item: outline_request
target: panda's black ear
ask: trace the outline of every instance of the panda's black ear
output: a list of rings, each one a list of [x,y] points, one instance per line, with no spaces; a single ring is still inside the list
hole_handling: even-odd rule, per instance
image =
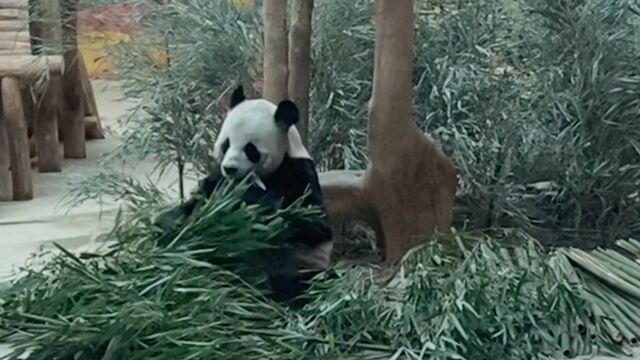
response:
[[[299,121],[300,115],[298,107],[290,100],[284,100],[278,104],[278,106],[274,116],[277,124],[285,130],[288,130],[290,126],[294,125]]]
[[[231,96],[230,103],[230,108],[232,109],[240,103],[244,101],[246,98],[243,87],[242,85],[239,85],[233,92]]]

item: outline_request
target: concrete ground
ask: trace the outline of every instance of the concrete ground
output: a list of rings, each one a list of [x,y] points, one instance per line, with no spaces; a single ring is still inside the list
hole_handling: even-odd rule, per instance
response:
[[[116,120],[135,104],[128,100],[124,100],[121,90],[116,83],[108,81],[95,81],[93,85],[103,126],[116,133],[103,140],[94,140],[87,143],[87,158],[80,160],[64,160],[62,173],[40,174],[34,171],[34,199],[26,202],[0,202],[0,245],[3,249],[0,253],[0,282],[11,274],[12,269],[22,265],[31,253],[41,248],[47,248],[56,242],[70,249],[76,249],[91,243],[96,236],[107,231],[111,228],[118,207],[116,203],[89,201],[76,208],[70,209],[62,206],[61,202],[68,189],[69,180],[80,175],[88,175],[96,172],[100,166],[98,161],[101,155],[115,148],[119,141],[117,134],[120,133]],[[141,178],[151,175],[154,163],[139,163],[126,170],[132,177]],[[157,181],[161,186],[176,188],[175,171],[169,171],[167,175]],[[186,182],[187,189],[193,186],[193,182]]]
[[[69,211],[59,206],[62,199],[68,188],[68,181],[74,176],[92,174],[100,168],[98,161],[100,156],[117,146],[119,140],[116,119],[134,104],[130,101],[122,99],[122,92],[116,83],[107,81],[93,81],[94,89],[103,125],[115,131],[117,135],[112,135],[103,140],[87,142],[88,159],[78,160],[65,160],[62,173],[52,174],[42,174],[34,173],[34,200],[26,202],[0,202],[0,285],[11,276],[12,270],[23,265],[30,255],[42,248],[50,248],[55,241],[70,250],[77,250],[84,247],[93,246],[97,235],[107,232],[112,227],[118,204],[106,202],[91,201]],[[154,163],[142,163],[127,172],[135,177],[142,178],[151,173]],[[176,188],[176,176],[167,175],[158,181],[160,186]],[[10,348],[0,343],[0,358],[8,354]],[[190,189],[196,184],[192,181],[186,181],[186,189]],[[597,357],[596,360],[614,360],[610,357]],[[640,353],[633,358],[640,360]],[[175,174],[175,170],[168,173]]]

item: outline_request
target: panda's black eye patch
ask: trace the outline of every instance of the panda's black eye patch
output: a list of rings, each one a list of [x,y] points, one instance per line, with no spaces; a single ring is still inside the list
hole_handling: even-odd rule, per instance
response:
[[[222,144],[221,147],[222,154],[225,154],[228,150],[230,146],[230,141],[228,137]]]
[[[259,161],[261,157],[261,154],[253,143],[247,143],[249,144],[245,145],[244,150],[246,156],[251,162],[255,163]]]

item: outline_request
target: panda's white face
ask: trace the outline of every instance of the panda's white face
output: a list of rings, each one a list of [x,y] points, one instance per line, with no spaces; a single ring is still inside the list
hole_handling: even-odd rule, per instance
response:
[[[263,99],[246,100],[240,86],[232,95],[231,104],[232,108],[227,115],[220,130],[214,148],[214,157],[221,165],[222,174],[226,177],[241,178],[252,172],[262,178],[274,172],[282,162],[289,146],[288,133],[293,124],[299,120],[298,108],[290,101],[282,102],[277,106],[270,102]]]

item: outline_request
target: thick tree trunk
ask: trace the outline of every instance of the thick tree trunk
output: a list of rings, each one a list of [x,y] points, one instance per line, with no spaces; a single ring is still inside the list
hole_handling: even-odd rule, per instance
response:
[[[376,40],[373,94],[370,106],[370,114],[368,143],[370,159],[369,167],[364,173],[346,172],[336,172],[320,174],[320,180],[327,203],[328,215],[336,222],[359,220],[367,222],[375,231],[386,262],[394,265],[411,249],[435,233],[448,231],[452,221],[457,179],[454,164],[435,144],[418,129],[412,118],[412,80],[414,27],[414,0],[376,0]]]
[[[66,70],[62,78],[63,98],[65,103],[64,108],[64,158],[86,158],[86,147],[84,96],[81,80],[81,64],[82,58],[79,53],[77,39],[77,14],[78,0],[62,0],[61,6],[62,16],[62,29],[64,52],[64,59]]]
[[[369,148],[370,156],[379,162],[396,157],[390,156],[390,151],[401,151],[401,143],[394,143],[395,139],[403,139],[404,133],[415,130],[415,124],[412,118],[412,100],[414,32],[414,0],[393,1],[385,0],[377,0],[375,5],[376,27],[376,33],[374,63],[373,88],[370,111],[369,134]]]
[[[15,78],[6,77],[1,80],[1,87],[3,110],[9,146],[9,152],[11,161],[12,183],[13,200],[19,201],[26,200],[31,200],[33,197],[33,190],[29,151],[29,145],[27,133],[27,125],[24,117],[23,102],[20,87],[20,81]]]
[[[263,74],[264,80],[263,97],[272,102],[277,103],[288,98],[288,53],[287,36],[288,32],[287,23],[287,0],[265,0],[263,5],[264,9],[264,55]]]
[[[292,18],[289,33],[289,69],[288,92],[290,98],[298,105],[300,112],[300,120],[297,126],[304,145],[308,146],[309,109],[309,105],[311,74],[311,46],[312,24],[312,17],[314,5],[314,0],[293,0],[292,7]]]

